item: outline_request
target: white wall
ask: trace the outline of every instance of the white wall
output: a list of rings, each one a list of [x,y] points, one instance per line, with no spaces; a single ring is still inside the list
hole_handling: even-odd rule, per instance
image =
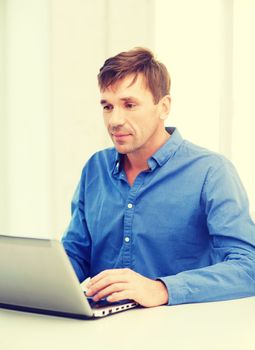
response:
[[[105,13],[106,37],[105,53],[107,58],[120,52],[125,51],[131,48],[139,46],[149,47],[154,50],[155,32],[155,3],[158,0],[108,0]]]
[[[48,15],[49,9],[47,1],[29,0],[20,1],[16,0],[5,1],[5,87],[6,152],[7,162],[5,173],[8,179],[7,188],[8,193],[7,210],[8,221],[4,229],[10,232],[20,233],[27,232],[35,233],[48,232],[50,228],[51,205],[50,196],[50,170],[49,165],[50,145],[49,84],[49,19]],[[37,221],[37,228],[33,225]]]
[[[233,124],[233,147],[232,158],[237,167],[249,194],[252,209],[254,213],[255,220],[255,159],[254,155],[255,145],[255,138],[254,134],[255,126],[255,63],[255,42],[254,38],[255,32],[255,0],[234,0],[234,21],[233,25],[234,35],[233,84],[234,103]]]
[[[220,147],[220,117],[222,117],[221,108],[221,100],[225,92],[221,84],[222,80],[223,67],[225,60],[225,55],[229,48],[228,42],[221,43],[224,37],[224,19],[222,13],[221,0],[195,0],[191,1],[185,0],[156,0],[156,51],[158,55],[168,66],[172,79],[172,110],[167,124],[178,126],[184,137],[211,149],[218,151]]]
[[[4,95],[5,85],[4,77],[5,73],[5,65],[4,52],[5,52],[4,48],[5,44],[4,25],[4,15],[5,5],[3,1],[0,1],[0,77],[3,77],[0,80],[0,199],[1,197],[0,204],[0,232],[5,228],[8,220],[7,215],[7,176],[6,169],[7,165],[6,142],[6,129],[5,106],[5,99]]]

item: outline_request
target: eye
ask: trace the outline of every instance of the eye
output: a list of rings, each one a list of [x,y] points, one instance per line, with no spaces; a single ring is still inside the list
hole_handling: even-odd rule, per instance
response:
[[[129,102],[125,104],[125,107],[128,109],[132,109],[136,106],[135,103],[134,103]]]
[[[108,112],[112,110],[113,108],[113,106],[111,105],[103,105],[103,110],[106,112]]]

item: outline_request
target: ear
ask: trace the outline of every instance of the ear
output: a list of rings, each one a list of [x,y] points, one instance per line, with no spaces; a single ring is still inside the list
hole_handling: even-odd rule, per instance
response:
[[[161,99],[159,103],[160,103],[160,119],[164,120],[167,119],[168,116],[170,112],[171,104],[171,99],[170,95],[166,95]]]

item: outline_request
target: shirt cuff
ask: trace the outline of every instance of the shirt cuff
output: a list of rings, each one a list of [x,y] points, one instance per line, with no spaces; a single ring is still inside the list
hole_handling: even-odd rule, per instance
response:
[[[179,276],[176,275],[172,276],[162,277],[156,278],[161,281],[162,281],[165,285],[168,291],[168,305],[175,305],[180,304],[187,303],[187,295],[188,293],[186,284],[182,277],[178,275]]]

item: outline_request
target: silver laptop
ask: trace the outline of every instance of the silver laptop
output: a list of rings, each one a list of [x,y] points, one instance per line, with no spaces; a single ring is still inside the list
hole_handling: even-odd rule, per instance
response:
[[[46,239],[19,237],[0,235],[0,307],[3,308],[47,314],[79,318],[89,318],[100,317],[132,308],[138,305],[133,301],[127,301],[124,303],[117,303],[113,304],[102,301],[91,306],[89,298],[86,297],[67,255],[60,241],[53,239]]]

